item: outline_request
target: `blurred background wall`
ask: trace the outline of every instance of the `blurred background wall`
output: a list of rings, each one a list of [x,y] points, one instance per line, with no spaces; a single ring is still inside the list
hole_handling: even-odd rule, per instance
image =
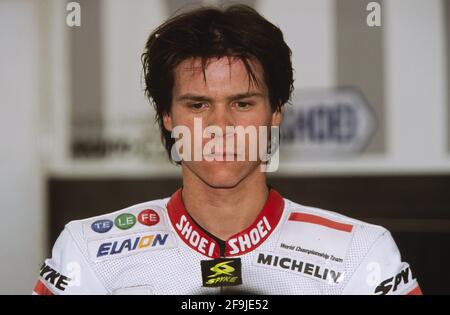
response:
[[[405,260],[411,263],[425,293],[449,293],[450,276],[444,272],[450,251],[450,34],[450,3],[444,0],[392,0],[374,1],[381,6],[381,25],[370,27],[367,23],[367,0],[296,0],[279,2],[272,0],[236,1],[250,5],[282,29],[293,52],[296,91],[291,107],[293,120],[286,120],[286,134],[292,135],[283,139],[279,171],[270,174],[270,182],[288,198],[303,204],[321,207],[387,227],[392,231]],[[180,184],[179,170],[167,162],[153,118],[153,112],[142,92],[140,56],[149,33],[164,20],[177,12],[205,4],[222,5],[230,1],[148,0],[90,0],[70,1],[48,0],[0,0],[0,127],[1,149],[0,209],[4,227],[0,229],[0,293],[30,293],[42,260],[50,254],[51,246],[66,222],[120,209],[134,203],[169,196]],[[72,26],[66,22],[74,2],[79,4],[81,26]],[[352,130],[352,139],[345,143],[329,132],[330,120],[335,131]],[[337,110],[343,101],[354,115],[350,129],[347,116]],[[339,113],[323,122],[314,109],[324,107],[322,113]]]

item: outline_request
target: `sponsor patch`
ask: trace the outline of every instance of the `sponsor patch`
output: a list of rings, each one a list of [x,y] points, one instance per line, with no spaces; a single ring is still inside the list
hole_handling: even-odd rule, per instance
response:
[[[212,258],[216,249],[216,243],[209,238],[205,236],[203,232],[197,231],[184,214],[180,218],[179,222],[175,224],[175,228],[176,228],[181,238],[184,238],[187,244],[192,248],[203,254],[207,255]]]
[[[116,217],[116,218],[114,222],[116,226],[117,227],[122,230],[127,230],[134,226],[136,223],[136,218],[133,214],[127,213],[123,213]]]
[[[166,228],[166,222],[162,213],[164,211],[156,207],[139,207],[128,209],[128,212],[124,213],[115,213],[83,221],[83,233],[86,240],[102,239],[137,233],[155,230],[160,230]]]
[[[98,220],[92,223],[91,226],[92,230],[98,233],[106,233],[111,230],[114,225],[113,220],[103,219],[102,220]]]
[[[201,261],[201,266],[203,285],[205,287],[215,287],[236,286],[242,284],[241,259],[239,258],[220,258],[216,259],[210,260],[205,260]]]
[[[246,232],[242,232],[237,236],[229,239],[227,243],[230,249],[227,253],[229,255],[239,255],[243,254],[252,249],[257,247],[264,240],[268,237],[272,228],[266,216],[263,216],[255,225],[255,226]]]
[[[285,253],[290,256],[294,255],[317,264],[321,264],[326,263],[336,269],[342,268],[344,261],[352,240],[355,226],[300,212],[292,212],[285,223],[281,234],[277,244],[277,252]]]
[[[316,264],[309,261],[300,259],[296,257],[291,257],[268,252],[259,252],[255,257],[254,264],[255,266],[268,268],[276,270],[285,271],[310,278],[316,280],[326,282],[331,285],[336,284],[340,284],[344,279],[344,272],[334,269],[323,264]]]
[[[383,281],[375,288],[374,293],[381,295],[386,295],[392,293],[396,293],[400,292],[401,294],[405,292],[405,287],[410,287],[410,284],[415,282],[416,278],[412,273],[411,268],[406,263],[405,266],[398,274]]]
[[[138,216],[138,221],[142,224],[148,226],[152,226],[157,224],[160,222],[160,218],[158,214],[155,210],[150,209],[146,209],[142,211],[141,211]]]
[[[54,288],[61,291],[64,291],[69,284],[69,283],[71,279],[57,271],[50,266],[45,263],[44,262],[40,269],[40,275],[41,279],[45,281],[45,283],[49,284]],[[38,289],[42,291],[46,288],[45,284],[39,284],[38,282],[39,287]],[[44,287],[41,286],[44,285]]]
[[[147,251],[166,249],[174,247],[175,243],[173,233],[163,231],[157,232],[152,232],[142,233],[107,239],[95,240],[88,242],[88,248],[90,257],[95,262],[113,258],[117,258]]]

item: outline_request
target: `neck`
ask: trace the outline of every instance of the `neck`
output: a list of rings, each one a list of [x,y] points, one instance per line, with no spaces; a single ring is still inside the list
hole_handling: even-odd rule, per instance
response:
[[[269,192],[266,182],[266,178],[264,173],[258,171],[259,167],[237,185],[231,188],[215,188],[206,184],[186,167],[183,167],[183,187],[182,196],[185,207],[189,214],[199,225],[218,238],[223,240],[227,240],[233,235],[249,227],[254,221],[262,209],[267,199]]]

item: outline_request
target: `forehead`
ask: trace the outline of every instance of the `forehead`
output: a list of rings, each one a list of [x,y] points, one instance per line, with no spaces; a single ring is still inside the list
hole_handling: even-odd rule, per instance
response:
[[[260,63],[255,59],[247,59],[250,67],[257,80],[257,85],[252,82],[247,69],[243,61],[238,58],[229,57],[223,57],[219,58],[212,58],[208,60],[203,73],[201,58],[192,58],[184,60],[175,68],[174,73],[175,80],[174,85],[174,94],[177,95],[185,93],[219,94],[236,93],[244,93],[249,91],[266,93],[266,88],[263,78],[263,69]]]

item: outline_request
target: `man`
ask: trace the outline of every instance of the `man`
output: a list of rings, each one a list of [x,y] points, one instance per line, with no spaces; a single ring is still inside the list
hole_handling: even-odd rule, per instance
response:
[[[169,198],[146,202],[109,214],[67,224],[54,246],[52,258],[47,260],[41,268],[40,277],[34,290],[35,294],[214,294],[240,291],[264,294],[420,294],[420,289],[408,265],[402,262],[394,241],[387,230],[331,212],[301,205],[282,198],[276,190],[267,186],[263,165],[270,164],[278,145],[269,141],[281,122],[283,106],[288,102],[293,88],[293,74],[290,51],[280,30],[249,7],[238,5],[225,9],[203,8],[177,16],[163,24],[150,35],[142,57],[147,95],[155,107],[164,145],[171,159],[181,166],[184,185]],[[250,132],[244,134],[244,141],[238,141],[239,132],[252,127],[267,127],[268,132],[256,128],[256,138],[266,140],[256,145],[266,153],[251,159],[251,151],[256,148]],[[200,130],[200,142],[194,140]]]

